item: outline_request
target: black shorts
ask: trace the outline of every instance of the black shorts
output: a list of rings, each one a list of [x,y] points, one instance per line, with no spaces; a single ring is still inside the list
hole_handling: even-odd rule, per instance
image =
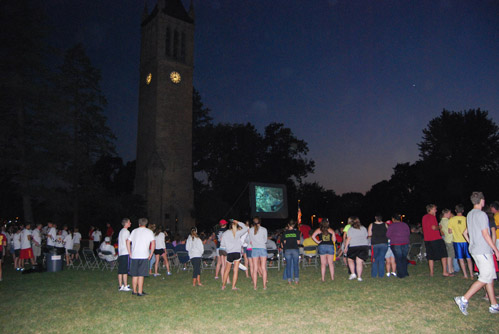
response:
[[[20,249],[15,249],[14,253],[15,255],[15,257],[20,257]]]
[[[118,274],[124,275],[122,274],[128,274],[129,260],[129,255],[122,255],[118,257]]]
[[[440,260],[443,258],[448,257],[448,256],[445,244],[442,238],[437,240],[429,241],[425,241],[426,253],[427,260]]]
[[[357,257],[365,261],[368,259],[369,254],[368,252],[369,246],[355,246],[353,247],[348,247],[347,257],[350,259],[355,260]]]
[[[165,249],[155,249],[154,252],[155,255],[163,255],[165,253]]]
[[[131,259],[130,268],[130,275],[136,277],[141,277],[139,276],[145,277],[149,276],[149,260],[147,259]]]
[[[232,263],[235,261],[239,261],[241,259],[241,255],[240,252],[236,252],[238,253],[228,253],[227,256],[227,262]]]

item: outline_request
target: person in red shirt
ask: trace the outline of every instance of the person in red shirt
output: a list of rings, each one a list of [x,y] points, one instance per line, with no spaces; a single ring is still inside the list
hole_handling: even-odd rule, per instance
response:
[[[113,228],[112,228],[110,223],[105,224],[107,225],[106,237],[109,237],[112,241],[112,237],[114,233],[114,232]]]
[[[448,256],[445,244],[441,236],[440,228],[436,218],[437,208],[435,204],[430,204],[426,206],[427,214],[422,219],[422,225],[427,257],[430,271],[430,276],[434,276],[434,261],[439,260],[442,262],[443,276],[447,277],[454,275],[447,273],[447,268]]]
[[[299,230],[300,232],[303,237],[303,239],[305,239],[309,238],[310,234],[311,227],[309,225],[302,223],[301,225],[300,223]]]
[[[7,241],[6,235],[0,232],[0,280],[1,282],[3,278],[2,273],[3,255],[3,247],[6,247]]]

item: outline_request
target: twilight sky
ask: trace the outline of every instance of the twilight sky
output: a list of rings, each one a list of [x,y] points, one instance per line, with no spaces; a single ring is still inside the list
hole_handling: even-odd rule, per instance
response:
[[[211,108],[215,122],[254,123],[261,132],[269,122],[281,122],[309,144],[309,157],[316,161],[316,172],[307,179],[340,193],[352,191],[366,192],[374,184],[389,177],[397,162],[414,162],[418,157],[417,143],[421,140],[422,128],[444,108],[457,111],[472,108],[487,110],[494,121],[499,124],[499,2],[492,0],[470,1],[435,0],[376,0],[195,0],[196,25],[194,82],[206,106]],[[102,70],[102,89],[108,100],[107,114],[111,128],[117,136],[118,153],[125,161],[135,159],[138,103],[140,20],[145,0],[109,0],[95,1],[73,0],[49,0],[41,2],[52,26],[51,44],[64,49],[80,42],[84,44],[94,65]],[[150,11],[157,0],[148,0]],[[187,8],[190,0],[182,0]]]

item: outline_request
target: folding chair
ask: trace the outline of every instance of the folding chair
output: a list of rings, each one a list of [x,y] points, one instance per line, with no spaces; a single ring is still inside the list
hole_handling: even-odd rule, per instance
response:
[[[111,271],[116,267],[117,262],[117,258],[113,260],[110,261],[105,258],[103,258],[99,257],[103,266],[101,270],[108,269]],[[101,255],[106,256],[113,255],[112,252],[108,251],[101,251],[100,254],[103,254]]]
[[[189,252],[183,251],[179,251],[176,253],[179,263],[179,265],[177,271],[178,273],[181,269],[182,266],[182,270],[192,270],[192,267],[188,253]],[[185,264],[185,268],[184,266]]]
[[[85,259],[85,268],[92,269],[92,270],[96,269],[100,269],[100,265],[98,260],[95,256],[94,252],[89,248],[83,248],[82,254],[84,259]]]
[[[77,252],[77,251],[72,249],[68,249],[67,251],[70,256],[69,259],[69,265],[67,265],[67,268],[75,268],[73,259],[71,257],[72,254],[73,256],[78,253]]]
[[[173,271],[172,267],[177,267],[179,264],[178,258],[173,249],[166,249],[167,254],[167,258],[169,262],[170,266],[170,271]]]
[[[212,250],[205,250],[202,256],[201,268],[204,269],[211,269],[215,270],[216,266],[215,257]]]
[[[318,250],[317,252],[318,247],[316,246],[305,246],[307,247],[303,247],[304,253],[303,261],[302,262],[302,266],[303,268],[308,267],[314,267],[317,269],[319,264],[318,257]]]
[[[74,253],[79,255],[78,261],[79,261],[77,266],[73,268],[76,268],[74,269],[79,270],[80,268],[84,270],[86,266],[86,263],[84,262],[84,258],[82,254],[78,254],[80,253],[78,251],[74,251],[76,252]],[[74,261],[76,261],[75,259]]]
[[[278,269],[279,272],[280,270],[280,257],[279,250],[275,249],[276,250],[267,250],[268,255],[267,260],[267,269],[270,269],[274,268]]]

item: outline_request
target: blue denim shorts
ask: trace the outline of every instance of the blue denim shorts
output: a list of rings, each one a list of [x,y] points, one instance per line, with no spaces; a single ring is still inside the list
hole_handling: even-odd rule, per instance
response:
[[[329,244],[323,244],[325,245],[319,244],[318,251],[320,255],[334,255],[334,246]]]
[[[391,257],[394,257],[394,255],[390,247],[389,246],[385,255],[385,259],[387,259]]]
[[[251,250],[251,254],[250,256],[251,258],[262,257],[267,257],[267,249],[259,248],[254,248]]]

